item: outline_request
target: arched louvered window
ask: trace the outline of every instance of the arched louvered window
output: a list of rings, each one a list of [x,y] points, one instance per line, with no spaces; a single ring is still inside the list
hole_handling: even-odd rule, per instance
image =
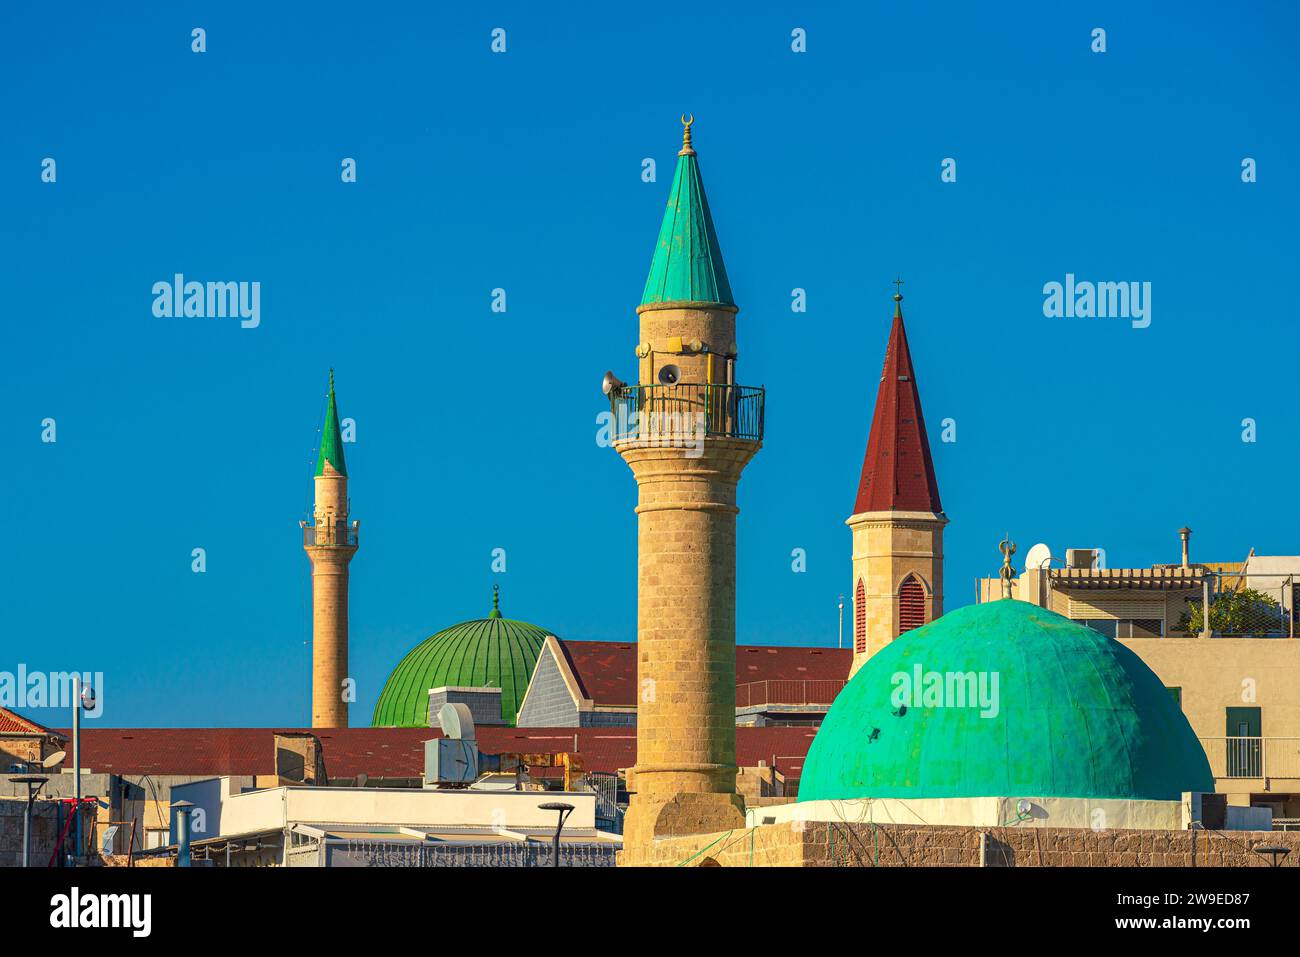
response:
[[[856,586],[854,601],[855,629],[855,640],[854,649],[856,654],[862,654],[866,652],[866,618],[865,589],[863,581],[859,579]]]
[[[899,633],[901,634],[926,624],[925,588],[915,576],[909,574],[900,587],[898,596],[899,608]]]

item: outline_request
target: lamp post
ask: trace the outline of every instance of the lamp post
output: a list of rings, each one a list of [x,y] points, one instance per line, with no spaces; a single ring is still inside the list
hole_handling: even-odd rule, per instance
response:
[[[1281,866],[1281,863],[1290,852],[1290,848],[1282,846],[1257,845],[1251,849],[1262,857],[1266,855],[1270,856],[1270,866],[1274,868]]]
[[[568,816],[573,812],[574,806],[566,803],[558,802],[550,802],[537,806],[542,810],[559,812],[559,817],[555,834],[553,840],[553,866],[558,868],[560,859],[560,843],[561,833]]]
[[[838,605],[838,631],[837,648],[843,648],[843,620],[844,596],[840,594]]]
[[[80,720],[82,707],[89,711],[95,706],[95,693],[93,687],[87,686],[83,687],[80,674],[74,674],[71,678],[73,697],[73,746],[74,768],[74,843],[73,856],[74,860],[81,855],[83,844],[81,821],[81,774],[80,751]]]
[[[22,864],[23,869],[29,867],[31,836],[31,825],[32,809],[36,798],[43,785],[48,781],[48,777],[33,775],[24,775],[9,778],[10,783],[26,784],[28,793],[24,821]]]

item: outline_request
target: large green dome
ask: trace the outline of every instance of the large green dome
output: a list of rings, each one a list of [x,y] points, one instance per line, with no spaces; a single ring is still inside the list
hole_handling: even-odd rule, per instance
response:
[[[1214,781],[1204,751],[1167,689],[1139,657],[1120,643],[1043,608],[1015,600],[1000,600],[961,608],[886,645],[863,665],[834,702],[811,745],[800,782],[799,800],[878,798],[1024,797],[1178,800],[1183,791],[1214,791]],[[946,678],[970,673],[984,686],[989,707],[957,706],[971,681]],[[927,697],[937,686],[930,673],[942,674],[947,695]],[[908,695],[919,674],[922,691]]]
[[[378,699],[372,718],[373,727],[428,727],[429,690],[438,687],[501,687],[501,719],[514,726],[518,710],[545,639],[551,632],[531,624],[501,617],[494,589],[493,607],[489,617],[454,625],[426,639],[409,652],[391,673]]]

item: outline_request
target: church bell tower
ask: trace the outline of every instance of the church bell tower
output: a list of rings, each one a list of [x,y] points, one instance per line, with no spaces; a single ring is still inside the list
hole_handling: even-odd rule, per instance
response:
[[[853,673],[873,654],[903,633],[943,615],[943,527],[948,523],[942,508],[914,370],[903,321],[900,278],[894,299],[895,310],[854,510],[847,523],[852,531]]]

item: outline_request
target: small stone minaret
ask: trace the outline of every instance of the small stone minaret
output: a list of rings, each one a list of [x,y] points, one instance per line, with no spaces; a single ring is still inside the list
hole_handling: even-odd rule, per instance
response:
[[[348,678],[348,598],[349,564],[357,549],[359,522],[349,523],[348,479],[331,369],[327,410],[322,430],[314,480],[315,500],[312,523],[302,522],[305,549],[312,565],[313,643],[312,728],[347,727],[350,689],[344,686]]]
[[[943,614],[943,529],[947,522],[942,507],[901,310],[902,294],[895,293],[895,311],[853,515],[846,521],[852,531],[854,671],[871,655],[902,634]]]
[[[763,389],[737,385],[736,306],[733,300],[691,140],[690,122],[684,117],[685,135],[639,313],[638,374],[635,385],[615,385],[611,391],[615,448],[631,468],[638,485],[638,677],[637,753],[629,787],[634,793],[625,824],[625,864],[643,861],[648,842],[656,836],[716,831],[743,826],[742,802],[736,793],[735,702],[736,492],[742,470],[762,445]]]

